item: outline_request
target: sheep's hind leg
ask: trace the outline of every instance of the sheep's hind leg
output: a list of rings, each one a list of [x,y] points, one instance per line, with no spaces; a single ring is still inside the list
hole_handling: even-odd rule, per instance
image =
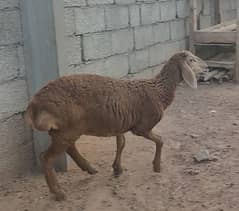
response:
[[[41,153],[40,158],[42,165],[43,170],[45,175],[45,178],[51,193],[53,193],[55,196],[57,201],[64,200],[65,198],[65,196],[60,187],[60,186],[57,181],[56,174],[56,173],[53,167],[54,162],[57,156],[58,156],[62,153],[67,149],[68,145],[64,144],[60,142],[58,144],[52,137],[52,143],[45,153]]]
[[[155,156],[153,162],[154,171],[156,172],[160,172],[160,167],[161,157],[161,153],[163,144],[161,136],[159,136],[155,134],[151,131],[149,132],[144,135],[143,136],[148,139],[152,141],[156,144],[156,149]]]
[[[75,145],[76,144],[72,144],[67,150],[67,152],[76,163],[83,171],[87,171],[90,174],[96,174],[97,172],[97,170],[96,170],[92,167],[91,166],[87,160],[82,157],[82,156],[77,149]]]
[[[116,140],[117,148],[116,156],[112,166],[114,170],[114,176],[118,177],[119,176],[122,174],[123,170],[121,166],[121,158],[122,152],[124,148],[125,144],[125,138],[123,134],[121,135],[116,136]]]

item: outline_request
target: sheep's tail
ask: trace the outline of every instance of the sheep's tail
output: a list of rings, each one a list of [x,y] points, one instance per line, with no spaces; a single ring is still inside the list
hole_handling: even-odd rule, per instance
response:
[[[26,110],[23,114],[23,116],[27,124],[31,127],[41,131],[48,131],[52,129],[58,129],[56,118],[48,112],[44,110],[39,109],[36,103],[32,102],[30,102]]]
[[[33,113],[31,104],[30,103],[27,107],[26,111],[23,113],[23,117],[27,124],[33,128],[34,128],[33,123]]]

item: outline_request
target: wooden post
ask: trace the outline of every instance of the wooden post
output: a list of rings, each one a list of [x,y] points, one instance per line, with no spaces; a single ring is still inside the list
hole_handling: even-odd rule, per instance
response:
[[[214,18],[214,23],[215,25],[221,23],[221,11],[220,4],[220,0],[214,0],[214,5],[215,11],[214,15],[215,13],[214,17],[215,19]]]
[[[64,56],[62,43],[64,43],[64,0],[21,0],[21,5],[23,30],[24,46],[24,52],[29,95],[30,98],[44,85],[50,80],[57,78],[59,75],[59,69],[64,68]],[[35,154],[38,167],[40,167],[39,154],[47,149],[48,145],[48,134],[41,132],[33,131],[33,138]],[[57,160],[56,166],[58,170],[66,170],[66,157],[65,155]]]
[[[189,42],[190,51],[193,53],[195,53],[195,46],[194,37],[194,33],[197,29],[197,12],[196,10],[197,4],[196,0],[190,0],[190,18],[189,16],[190,20],[189,19],[190,23],[190,27]]]
[[[236,20],[237,25],[237,29],[236,44],[236,59],[234,71],[234,81],[237,83],[239,83],[239,0],[237,0],[237,22]]]
[[[219,0],[210,0],[210,7],[211,21],[211,25],[216,25],[220,23],[221,22],[220,11],[220,4]]]

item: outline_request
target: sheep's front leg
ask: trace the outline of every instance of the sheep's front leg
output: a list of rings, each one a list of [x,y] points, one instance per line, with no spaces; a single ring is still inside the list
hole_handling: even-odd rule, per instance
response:
[[[57,181],[56,174],[56,173],[53,167],[54,162],[57,156],[58,156],[66,150],[68,146],[64,144],[60,143],[53,142],[48,149],[48,150],[40,155],[40,159],[42,164],[42,166],[45,176],[45,178],[51,193],[53,193],[55,196],[57,201],[64,200],[65,198],[65,196],[60,187],[60,186]]]
[[[122,174],[123,170],[121,166],[121,155],[125,145],[125,138],[123,134],[119,135],[116,138],[117,150],[115,159],[112,166],[114,170],[114,175],[116,176],[120,176],[118,175]]]
[[[163,144],[161,136],[159,136],[155,134],[151,131],[147,133],[143,136],[146,138],[152,141],[156,144],[156,149],[155,156],[153,162],[154,171],[156,172],[160,172],[160,167],[161,157],[161,153]]]
[[[72,144],[67,150],[67,152],[76,163],[78,166],[79,167],[84,171],[86,171],[90,174],[96,174],[97,172],[89,163],[86,159],[84,159],[77,149],[75,145],[76,144]]]

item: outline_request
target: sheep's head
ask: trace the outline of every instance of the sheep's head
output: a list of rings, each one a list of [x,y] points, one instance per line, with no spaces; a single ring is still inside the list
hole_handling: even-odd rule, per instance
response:
[[[179,64],[181,72],[182,79],[191,87],[193,88],[197,88],[197,79],[196,75],[201,72],[205,70],[207,68],[207,64],[202,60],[201,59],[190,52],[185,50],[180,52],[176,55],[179,62]]]

